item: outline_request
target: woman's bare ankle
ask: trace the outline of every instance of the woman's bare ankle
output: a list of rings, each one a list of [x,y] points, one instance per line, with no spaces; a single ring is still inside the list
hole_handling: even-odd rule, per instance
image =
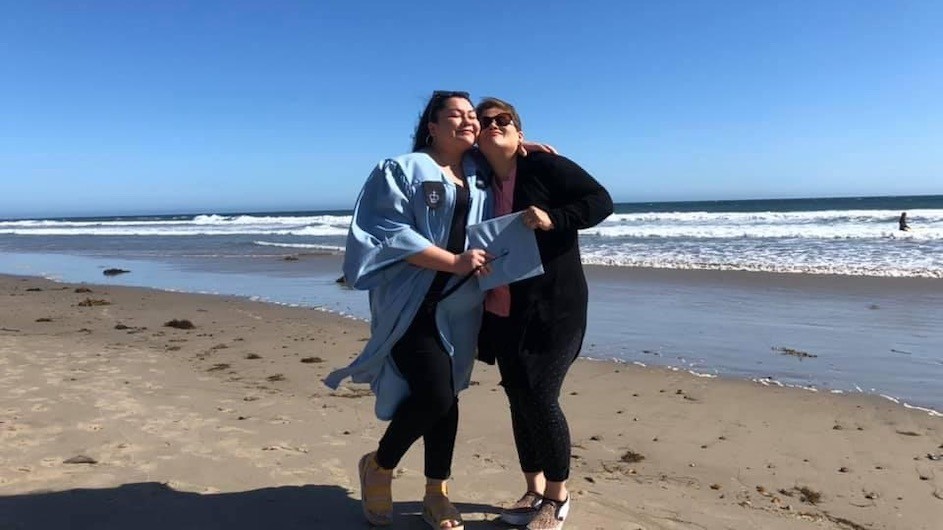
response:
[[[564,502],[569,498],[569,493],[567,488],[566,481],[558,482],[548,481],[545,489],[543,493],[544,498],[560,502]]]

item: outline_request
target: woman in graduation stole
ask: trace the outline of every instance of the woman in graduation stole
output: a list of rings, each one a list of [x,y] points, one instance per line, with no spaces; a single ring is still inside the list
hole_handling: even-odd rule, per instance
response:
[[[475,280],[458,284],[465,275],[488,273],[487,254],[481,250],[466,250],[466,226],[490,217],[490,190],[469,153],[476,141],[480,126],[467,92],[435,92],[426,106],[415,133],[413,152],[381,161],[368,178],[357,201],[346,244],[344,273],[347,283],[357,289],[369,289],[371,336],[362,353],[347,367],[330,374],[324,381],[334,389],[346,376],[359,383],[370,383],[375,396],[377,417],[391,421],[376,450],[364,455],[358,464],[364,513],[370,524],[388,525],[392,513],[391,474],[411,445],[422,436],[425,443],[426,490],[423,503],[423,518],[434,528],[464,528],[461,516],[446,496],[458,421],[458,393],[469,385],[484,297]]]

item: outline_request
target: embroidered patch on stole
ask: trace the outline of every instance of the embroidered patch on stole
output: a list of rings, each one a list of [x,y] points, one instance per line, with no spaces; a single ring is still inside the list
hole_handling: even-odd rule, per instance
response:
[[[423,182],[422,184],[425,201],[427,205],[430,209],[436,209],[445,201],[445,187],[443,182]]]

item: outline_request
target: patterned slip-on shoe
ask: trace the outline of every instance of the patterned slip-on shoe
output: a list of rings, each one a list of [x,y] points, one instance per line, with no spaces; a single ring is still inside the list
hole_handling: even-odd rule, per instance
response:
[[[514,526],[518,526],[527,525],[536,515],[543,502],[543,496],[533,491],[527,491],[519,500],[501,511],[500,519],[507,524]]]
[[[545,498],[536,515],[526,527],[527,530],[561,530],[570,508],[570,499],[569,497],[563,502]]]

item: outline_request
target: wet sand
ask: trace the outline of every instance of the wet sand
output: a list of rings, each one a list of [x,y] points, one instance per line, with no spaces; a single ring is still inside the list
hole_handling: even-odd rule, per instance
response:
[[[586,266],[591,292],[588,339],[584,355],[683,367],[702,372],[753,379],[770,378],[787,384],[893,396],[911,404],[943,410],[943,317],[943,281],[919,278],[883,278],[721,271],[640,269]],[[783,350],[806,352],[806,357],[782,355]]]
[[[373,418],[370,392],[355,385],[332,393],[318,380],[358,352],[368,332],[366,323],[310,309],[285,307],[231,298],[109,286],[58,284],[38,278],[0,277],[0,529],[362,528],[355,465],[360,454],[373,449],[385,425]],[[936,529],[943,518],[943,419],[874,397],[761,386],[747,381],[697,377],[683,371],[579,360],[566,382],[562,402],[570,420],[574,446],[571,486],[574,502],[567,529],[696,529]],[[451,495],[472,529],[499,528],[496,506],[522,493],[505,402],[494,367],[476,366],[475,384],[464,394]],[[421,446],[408,454],[394,480],[395,528],[424,528],[418,514],[422,489]],[[173,319],[192,321],[193,330],[164,326]]]
[[[679,367],[705,373],[747,379],[765,378],[785,384],[891,396],[909,404],[943,410],[943,331],[943,282],[937,279],[856,277],[728,271],[677,270],[586,266],[590,292],[589,327],[582,355],[597,359],[616,359],[653,365]],[[179,291],[237,295],[308,307],[316,306],[365,319],[368,315],[366,294],[337,287],[335,280],[340,274],[341,256],[318,252],[276,253],[253,257],[204,257],[159,261],[43,254],[0,254],[0,272],[57,278],[66,281],[150,287]],[[134,271],[130,274],[103,278],[102,269],[117,266]],[[780,354],[786,349],[808,353],[807,358]]]

